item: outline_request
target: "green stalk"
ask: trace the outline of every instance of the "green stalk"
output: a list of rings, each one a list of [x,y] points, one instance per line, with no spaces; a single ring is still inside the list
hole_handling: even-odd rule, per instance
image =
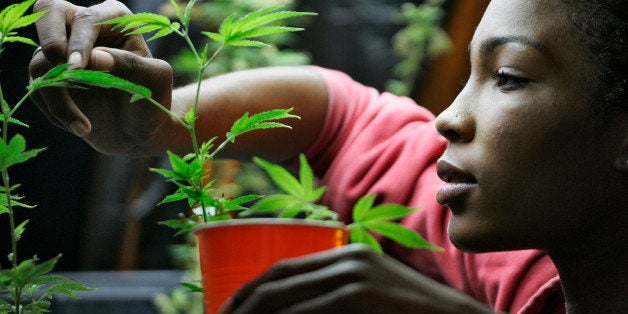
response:
[[[14,210],[12,204],[12,197],[10,191],[10,181],[8,167],[1,170],[2,181],[4,188],[7,201],[7,205],[9,217],[11,244],[11,260],[12,268],[16,269],[18,265],[17,237],[15,231],[16,226],[15,221]],[[1,104],[1,110],[4,117],[2,127],[2,137],[5,143],[8,143],[8,126],[12,111],[8,111],[8,108]],[[21,311],[20,306],[20,301],[22,293],[22,287],[16,286],[15,289],[15,296],[14,303],[16,314],[20,314]],[[0,99],[4,105],[5,102],[2,88],[0,84]],[[19,102],[22,103],[26,96]],[[0,52],[1,50],[1,44],[0,46]]]

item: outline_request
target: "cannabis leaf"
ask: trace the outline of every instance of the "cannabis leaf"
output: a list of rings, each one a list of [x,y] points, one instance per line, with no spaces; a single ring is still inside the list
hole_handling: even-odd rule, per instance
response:
[[[300,154],[299,180],[282,167],[268,162],[260,158],[254,158],[254,162],[264,170],[272,180],[285,194],[272,195],[260,200],[248,210],[242,212],[240,216],[249,216],[259,213],[280,212],[279,217],[286,218],[296,217],[300,213],[305,213],[307,219],[316,219],[320,220],[331,219],[335,220],[337,214],[326,207],[314,203],[320,200],[326,190],[326,186],[315,188],[313,172],[304,155]],[[377,195],[373,194],[360,198],[353,207],[353,222],[348,227],[350,231],[351,242],[366,244],[376,251],[382,253],[382,248],[371,232],[377,233],[402,245],[413,248],[425,248],[438,250],[442,248],[431,244],[414,231],[392,221],[400,219],[414,212],[416,209],[396,204],[385,204],[374,206]]]
[[[314,15],[317,13],[289,11],[277,11],[282,7],[271,7],[269,8],[263,8],[239,18],[234,14],[226,18],[221,24],[217,32],[201,32],[205,35],[214,40],[226,45],[239,46],[265,47],[270,45],[258,40],[251,40],[255,38],[267,35],[290,32],[300,31],[304,28],[277,26],[264,26],[270,23],[294,17]]]
[[[22,163],[34,157],[45,149],[39,149],[25,150],[26,144],[24,137],[19,134],[14,135],[9,142],[0,141],[0,170],[5,170],[14,165],[20,163]]]
[[[278,109],[267,111],[249,116],[249,113],[245,113],[241,118],[234,122],[230,130],[227,134],[227,139],[232,142],[234,142],[236,136],[255,130],[281,127],[282,128],[291,128],[291,127],[283,123],[273,121],[276,120],[290,118],[295,118],[300,119],[300,117],[288,113],[292,111],[292,108],[289,109]]]
[[[300,163],[299,180],[281,166],[273,164],[260,158],[255,157],[253,161],[265,171],[273,182],[286,193],[272,195],[260,200],[248,210],[241,213],[240,216],[249,216],[258,213],[276,212],[279,211],[279,217],[284,218],[292,218],[301,213],[305,214],[307,219],[313,219],[324,220],[329,219],[336,220],[337,214],[326,207],[314,203],[321,198],[327,187],[315,187],[313,172],[306,159],[305,155],[299,154]]]
[[[28,38],[19,36],[13,31],[16,29],[27,26],[33,23],[46,13],[46,11],[39,12],[34,14],[24,15],[30,6],[36,2],[36,0],[29,0],[19,3],[11,4],[0,11],[0,44],[7,42],[19,42],[34,46],[38,46],[34,41]]]
[[[382,249],[380,245],[370,232],[377,233],[398,243],[407,247],[414,248],[425,248],[435,250],[441,250],[443,249],[430,243],[421,236],[420,234],[393,221],[400,219],[414,212],[416,209],[396,204],[385,204],[373,206],[377,197],[375,194],[364,196],[357,201],[353,209],[353,223],[349,224],[351,242],[356,243],[362,243],[368,245],[376,251],[381,253]]]
[[[99,25],[113,25],[112,30],[120,29],[121,32],[126,33],[126,35],[143,34],[152,32],[156,33],[146,41],[151,41],[166,36],[180,29],[180,24],[177,22],[171,22],[168,17],[162,15],[151,13],[137,13],[123,16],[99,23]]]
[[[85,84],[98,87],[107,88],[112,88],[124,91],[136,96],[131,100],[134,101],[142,98],[151,99],[151,91],[147,88],[117,77],[102,71],[98,71],[78,69],[70,70],[71,64],[62,64],[55,67],[42,76],[33,80],[28,89],[33,90],[43,87],[57,87],[84,88],[78,84]]]

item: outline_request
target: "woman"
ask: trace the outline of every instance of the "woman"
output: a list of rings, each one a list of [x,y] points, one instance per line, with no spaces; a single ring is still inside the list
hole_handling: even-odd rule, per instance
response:
[[[258,155],[284,161],[306,150],[323,182],[329,185],[325,201],[341,211],[363,194],[377,192],[384,202],[398,202],[424,208],[402,222],[422,232],[431,241],[446,248],[444,253],[413,251],[383,243],[389,256],[379,256],[361,247],[348,247],[281,263],[241,290],[224,310],[228,312],[410,312],[491,312],[482,302],[499,311],[560,312],[565,310],[555,271],[546,256],[535,251],[502,252],[523,249],[541,249],[549,255],[559,270],[568,313],[626,312],[627,262],[624,248],[628,198],[628,116],[625,103],[626,1],[494,0],[489,6],[470,45],[472,70],[467,84],[453,104],[436,119],[436,134],[431,116],[408,99],[377,93],[341,74],[318,68],[288,68],[255,70],[208,79],[203,86],[199,137],[222,133],[243,111],[292,106],[303,119],[294,126],[294,132],[270,131],[243,138],[226,153],[231,157]],[[112,0],[86,10],[63,1],[39,0],[35,10],[52,9],[37,25],[44,54],[36,53],[31,65],[32,76],[40,75],[54,63],[69,61],[81,67],[105,69],[153,88],[161,102],[183,113],[190,102],[190,87],[170,91],[169,66],[150,57],[140,37],[125,38],[93,23],[128,12]],[[165,148],[186,151],[184,133],[151,107],[128,106],[128,96],[116,93],[95,97],[90,93],[49,90],[33,98],[52,122],[80,136],[97,149],[109,153],[143,154],[162,153]],[[494,253],[472,254],[459,251],[447,240],[445,229],[454,244],[465,251]],[[120,49],[101,47],[91,50],[95,43]],[[435,203],[435,199],[449,208],[452,213]],[[436,173],[446,184],[436,183]]]

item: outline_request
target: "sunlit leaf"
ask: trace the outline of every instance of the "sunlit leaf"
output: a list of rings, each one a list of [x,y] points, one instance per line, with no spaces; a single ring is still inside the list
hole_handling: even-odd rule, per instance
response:
[[[375,251],[381,254],[383,251],[380,244],[377,241],[366,229],[360,226],[356,226],[350,230],[350,239],[351,243],[361,243],[367,245]]]
[[[382,204],[374,207],[367,211],[360,219],[360,221],[381,220],[390,220],[399,219],[404,217],[415,211],[416,209],[396,204]]]
[[[376,197],[375,193],[370,195],[364,196],[359,199],[354,206],[353,211],[353,220],[356,221],[362,221],[364,216],[373,205]]]
[[[4,42],[17,42],[22,43],[33,46],[37,47],[38,45],[36,42],[31,39],[19,36],[9,36],[2,38],[3,43]]]
[[[396,223],[384,221],[370,221],[362,224],[363,226],[369,230],[379,234],[407,247],[414,248],[427,248],[437,250],[441,250],[443,249],[430,243],[422,237],[416,232]]]
[[[270,178],[277,186],[288,194],[302,198],[304,194],[303,188],[295,177],[282,167],[268,162],[258,157],[254,157],[253,160],[255,164],[256,164],[266,171]]]

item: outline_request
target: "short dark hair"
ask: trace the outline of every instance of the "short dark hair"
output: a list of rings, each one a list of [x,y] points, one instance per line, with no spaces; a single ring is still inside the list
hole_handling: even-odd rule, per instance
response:
[[[595,80],[596,86],[592,95],[595,112],[603,114],[607,116],[620,110],[627,110],[626,93],[628,80],[626,76],[626,62],[628,53],[626,43],[628,4],[628,0],[563,0],[570,8],[568,17],[570,21],[577,30],[582,44],[587,48],[589,56],[596,67],[596,75]]]

